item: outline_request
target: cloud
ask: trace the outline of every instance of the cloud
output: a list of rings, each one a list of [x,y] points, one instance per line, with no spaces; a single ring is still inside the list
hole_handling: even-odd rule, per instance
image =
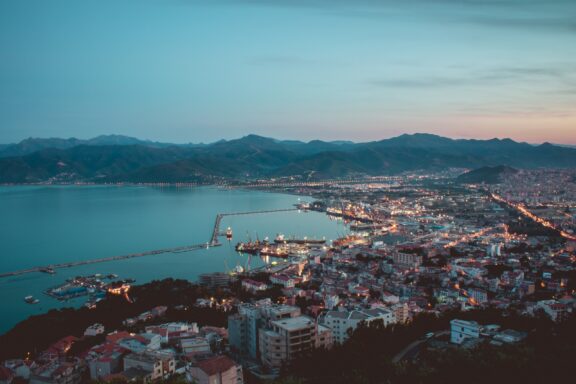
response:
[[[476,17],[465,19],[469,22],[488,27],[493,27],[507,29],[519,29],[537,32],[561,32],[576,33],[576,20],[572,17],[538,18],[516,18],[497,16],[492,17]]]
[[[392,14],[405,13],[410,16],[418,15],[442,22],[473,24],[491,28],[518,29],[528,31],[547,32],[576,33],[576,20],[573,16],[576,12],[576,0],[171,0],[179,4],[200,5],[222,5],[309,9],[321,11],[334,15],[353,17],[388,17]]]
[[[448,77],[421,77],[423,78],[383,79],[372,80],[368,82],[375,86],[389,88],[389,87],[396,88],[429,88],[448,87],[468,85],[477,83],[476,80],[466,78]]]
[[[576,88],[576,63],[562,63],[543,67],[504,67],[471,72],[467,74],[459,74],[458,76],[442,77],[433,75],[405,78],[392,78],[372,79],[367,82],[373,86],[389,88],[433,88],[488,85],[502,84],[512,82],[525,83],[529,82],[542,81],[551,82],[551,86],[558,85],[562,86],[560,93],[571,93],[573,88]]]

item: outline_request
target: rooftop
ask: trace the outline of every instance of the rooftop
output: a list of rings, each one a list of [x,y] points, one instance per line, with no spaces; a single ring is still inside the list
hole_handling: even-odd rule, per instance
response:
[[[297,329],[307,328],[315,324],[310,317],[304,316],[300,316],[296,317],[290,318],[274,321],[271,323],[278,327],[284,329],[288,331],[299,330]]]
[[[197,363],[197,367],[209,376],[219,373],[227,371],[232,368],[236,366],[235,362],[229,358],[225,356],[219,356],[203,360]]]

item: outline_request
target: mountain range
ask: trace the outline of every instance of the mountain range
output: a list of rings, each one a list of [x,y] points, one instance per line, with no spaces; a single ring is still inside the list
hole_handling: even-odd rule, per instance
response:
[[[314,141],[285,141],[253,135],[234,140],[223,140],[209,144],[175,144],[147,141],[118,135],[100,136],[90,140],[68,139],[27,139],[17,144],[0,146],[0,183],[27,183],[51,181],[127,182],[210,182],[224,179],[233,180],[293,176],[309,179],[318,179],[368,175],[389,175],[418,170],[439,170],[453,167],[473,169],[477,168],[503,166],[518,168],[535,168],[539,167],[568,168],[576,167],[576,149],[546,143],[539,145],[516,142],[510,139],[472,140],[457,140],[429,134],[406,134],[393,138],[365,143]]]

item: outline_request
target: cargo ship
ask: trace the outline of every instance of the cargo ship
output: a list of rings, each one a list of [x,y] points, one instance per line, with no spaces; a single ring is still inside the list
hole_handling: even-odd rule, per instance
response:
[[[270,244],[267,242],[254,241],[256,242],[239,243],[235,246],[236,251],[249,254],[256,255],[268,256],[277,257],[289,257],[289,251],[283,247],[278,245]]]
[[[326,239],[309,239],[305,237],[301,239],[291,238],[287,238],[282,234],[278,234],[274,241],[277,244],[318,244],[318,245],[326,243]]]

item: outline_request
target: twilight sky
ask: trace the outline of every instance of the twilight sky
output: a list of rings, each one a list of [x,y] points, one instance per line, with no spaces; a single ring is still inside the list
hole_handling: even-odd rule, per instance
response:
[[[461,138],[510,137],[522,141],[576,144],[576,0],[49,0],[1,0],[0,5],[0,143],[19,141],[26,137],[88,137],[113,133],[171,142],[207,142],[238,137],[251,133],[286,139],[310,139],[367,141],[414,132],[426,132]]]

